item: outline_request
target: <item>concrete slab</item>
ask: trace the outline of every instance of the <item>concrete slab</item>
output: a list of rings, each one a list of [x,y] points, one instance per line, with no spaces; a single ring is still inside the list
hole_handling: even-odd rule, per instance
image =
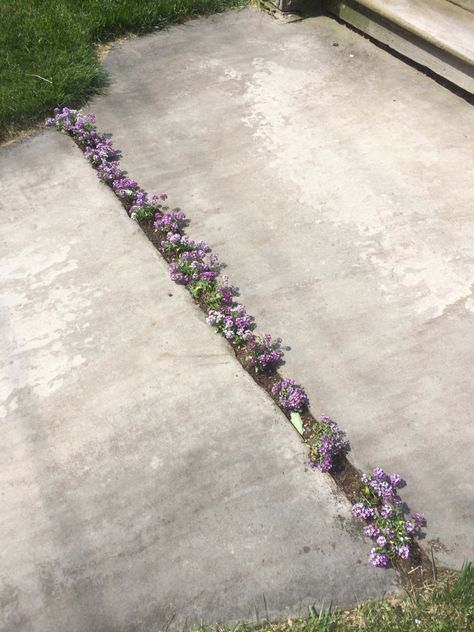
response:
[[[409,483],[403,494],[413,509],[427,514],[429,526],[426,548],[432,547],[439,562],[455,566],[473,555],[474,527],[472,508],[473,383],[471,376],[474,341],[472,284],[474,276],[473,110],[464,101],[328,17],[283,26],[253,8],[194,22],[116,46],[105,61],[111,80],[109,94],[92,102],[101,129],[113,131],[116,144],[124,150],[124,164],[148,191],[168,191],[172,203],[186,210],[192,220],[192,235],[208,240],[228,265],[229,277],[242,288],[242,299],[263,329],[282,336],[289,347],[285,371],[306,386],[314,407],[332,415],[348,433],[353,449],[350,459],[363,469],[378,465],[400,473]]]
[[[394,589],[395,574],[376,570],[365,564],[368,548],[351,519],[348,503],[338,495],[328,476],[304,470],[305,449],[285,418],[238,364],[221,338],[215,335],[184,290],[170,282],[165,264],[106,187],[101,185],[80,152],[69,139],[50,130],[0,151],[2,219],[0,272],[2,280],[0,333],[2,337],[1,386],[2,439],[0,446],[2,511],[0,518],[0,619],[2,632],[148,632],[208,622],[264,617],[281,618],[307,613],[308,604],[346,604]]]

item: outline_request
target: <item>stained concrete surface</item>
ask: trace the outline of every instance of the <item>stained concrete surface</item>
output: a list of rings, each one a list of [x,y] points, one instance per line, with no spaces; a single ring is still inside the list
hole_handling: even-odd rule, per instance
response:
[[[215,335],[184,290],[169,281],[166,265],[68,138],[50,130],[0,150],[1,194],[0,274],[2,281],[0,333],[3,341],[0,373],[2,432],[0,444],[0,629],[4,632],[129,632],[197,627],[198,623],[263,617],[282,618],[307,613],[308,605],[346,604],[395,590],[395,574],[367,567],[368,546],[351,517],[348,502],[339,496],[328,476],[304,469],[305,450],[297,435],[273,403],[242,369],[221,338]]]
[[[206,239],[227,264],[227,274],[241,288],[243,300],[262,328],[282,337],[289,346],[284,371],[306,386],[314,410],[332,415],[347,432],[352,445],[351,460],[366,471],[376,465],[398,472],[409,482],[402,494],[413,510],[425,513],[430,524],[423,545],[442,563],[456,567],[473,555],[474,529],[472,493],[474,303],[472,293],[474,276],[473,165],[473,110],[465,101],[328,17],[321,17],[284,25],[252,8],[186,24],[114,47],[104,63],[110,76],[109,92],[91,103],[101,129],[111,131],[131,174],[151,192],[168,191],[172,204],[183,208],[192,220],[191,235]]]

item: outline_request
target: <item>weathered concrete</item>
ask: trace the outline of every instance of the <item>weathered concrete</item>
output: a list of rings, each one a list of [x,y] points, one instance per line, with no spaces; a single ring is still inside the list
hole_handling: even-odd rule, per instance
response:
[[[242,298],[263,329],[282,336],[290,348],[285,371],[306,386],[314,407],[333,415],[347,431],[353,447],[352,460],[366,470],[376,464],[401,473],[409,482],[404,494],[413,509],[426,513],[429,521],[428,539],[440,561],[456,566],[473,554],[474,530],[472,492],[474,305],[472,295],[474,252],[472,131],[474,114],[464,101],[328,17],[283,26],[253,9],[194,22],[115,47],[105,62],[111,78],[110,93],[91,104],[101,128],[112,132],[131,173],[151,191],[169,191],[172,203],[186,209],[192,220],[192,235],[207,239],[228,265],[228,276],[242,288]]]
[[[324,5],[329,11],[360,30],[453,83],[474,94],[474,17],[470,10],[443,0],[325,0]]]
[[[450,2],[472,13],[474,13],[474,0],[447,0]]]
[[[2,280],[0,333],[2,337],[1,390],[2,438],[0,446],[2,512],[0,519],[0,627],[3,632],[149,632],[205,622],[254,618],[256,611],[277,618],[306,613],[308,604],[348,603],[393,589],[394,576],[366,566],[368,548],[351,519],[348,503],[337,494],[327,476],[304,470],[304,445],[280,412],[242,369],[220,337],[215,335],[184,290],[169,281],[165,264],[106,187],[101,185],[73,142],[51,130],[0,151],[2,221],[0,273]]]

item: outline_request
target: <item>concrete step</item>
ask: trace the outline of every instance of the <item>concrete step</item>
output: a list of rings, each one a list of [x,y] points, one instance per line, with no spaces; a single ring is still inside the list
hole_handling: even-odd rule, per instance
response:
[[[448,0],[448,1],[469,11],[474,14],[474,0]]]
[[[324,5],[328,11],[372,37],[429,69],[470,93],[474,93],[474,0],[324,0]]]

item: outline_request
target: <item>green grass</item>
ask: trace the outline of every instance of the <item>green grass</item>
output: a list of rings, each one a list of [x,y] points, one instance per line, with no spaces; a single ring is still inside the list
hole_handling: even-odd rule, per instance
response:
[[[448,574],[432,586],[408,592],[403,599],[384,599],[360,605],[354,609],[341,612],[332,612],[328,610],[312,614],[309,618],[295,620],[277,624],[263,621],[256,625],[239,624],[228,631],[218,626],[200,628],[200,632],[383,632],[471,632],[474,628],[474,567],[470,564],[465,564],[461,572],[457,574]]]
[[[107,42],[129,33],[139,34],[180,22],[193,16],[209,14],[244,4],[244,0],[0,0],[0,142],[9,139],[21,130],[31,127],[48,115],[54,107],[66,105],[73,107],[81,106],[89,96],[100,91],[105,81],[105,73],[96,56],[96,45]]]

